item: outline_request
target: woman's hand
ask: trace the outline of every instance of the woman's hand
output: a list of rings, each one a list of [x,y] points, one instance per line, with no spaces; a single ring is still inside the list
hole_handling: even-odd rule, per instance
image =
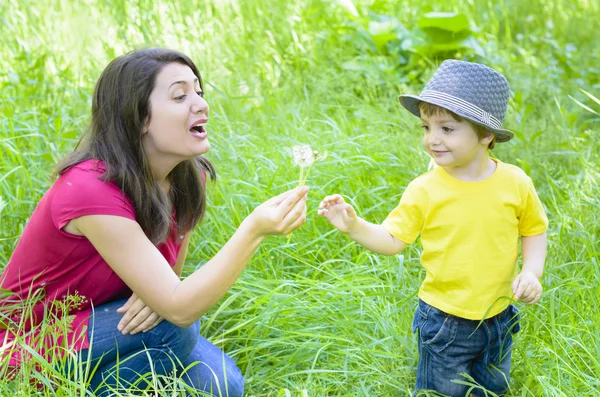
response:
[[[307,206],[306,208],[307,194],[309,189],[306,185],[285,192],[268,200],[260,205],[248,216],[244,222],[248,222],[253,230],[260,236],[288,234],[299,228],[306,220]]]
[[[358,223],[358,217],[354,209],[351,205],[346,203],[341,195],[337,194],[325,197],[319,205],[318,215],[325,216],[328,220],[335,228],[344,233],[351,233]]]
[[[133,335],[142,332],[147,332],[164,320],[133,293],[124,305],[117,310],[118,313],[124,313],[123,317],[120,321],[117,328],[124,335],[129,334]]]

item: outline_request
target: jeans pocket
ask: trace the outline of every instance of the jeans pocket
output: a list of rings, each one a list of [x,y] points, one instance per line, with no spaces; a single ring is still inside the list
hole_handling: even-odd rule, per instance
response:
[[[506,322],[507,330],[512,334],[516,334],[521,330],[520,321],[520,317],[518,309],[512,304],[506,309],[507,316],[506,314]]]
[[[498,341],[499,342],[498,349],[495,353],[500,362],[510,353],[513,343],[513,335],[520,331],[520,326],[519,322],[520,318],[518,310],[514,305],[510,305],[505,311],[503,316],[500,317],[501,323],[500,327],[501,331]]]
[[[419,335],[422,345],[438,353],[440,353],[453,343],[456,337],[457,329],[457,323],[456,318],[439,310],[432,306],[431,305],[426,317],[423,321],[419,328]]]
[[[414,315],[412,326],[412,334],[416,333],[417,329],[420,329],[425,321],[427,320],[427,314],[429,310],[430,306],[421,300],[419,300],[419,303]]]

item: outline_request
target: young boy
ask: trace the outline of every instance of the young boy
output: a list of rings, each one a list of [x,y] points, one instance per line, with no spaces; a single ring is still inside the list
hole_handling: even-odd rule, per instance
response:
[[[543,289],[540,283],[546,254],[546,232],[548,221],[530,178],[518,168],[489,157],[488,151],[495,143],[509,141],[515,134],[502,128],[510,91],[508,83],[500,73],[483,65],[453,60],[443,62],[419,96],[400,95],[401,105],[421,119],[424,132],[423,145],[438,166],[412,181],[407,187],[398,205],[380,225],[370,223],[357,216],[355,210],[338,195],[327,196],[320,204],[318,214],[326,217],[332,225],[369,250],[386,255],[396,255],[421,236],[422,249],[421,262],[426,271],[426,277],[419,291],[419,303],[413,323],[413,332],[418,331],[419,360],[416,381],[417,390],[431,390],[453,397],[464,397],[471,387],[452,380],[468,381],[462,374],[470,375],[478,384],[472,395],[485,396],[484,389],[502,395],[508,390],[511,357],[512,335],[518,331],[517,310],[510,302],[510,298],[534,305],[540,298]],[[517,274],[518,239],[521,235],[523,262],[521,272]]]

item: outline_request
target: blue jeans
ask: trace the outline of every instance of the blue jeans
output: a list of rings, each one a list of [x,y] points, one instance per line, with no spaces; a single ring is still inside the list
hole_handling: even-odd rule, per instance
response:
[[[156,379],[161,379],[160,375],[175,375],[182,380],[178,388],[187,390],[187,395],[243,397],[243,377],[233,360],[199,334],[199,321],[187,328],[181,328],[165,320],[148,332],[131,335],[123,335],[117,329],[117,325],[123,315],[115,311],[127,301],[119,300],[96,307],[90,319],[88,332],[90,347],[81,351],[77,359],[85,364],[89,359],[91,376],[89,388],[99,396],[115,395],[114,390],[126,390],[145,389],[151,386]],[[163,387],[171,390],[172,380],[166,385],[163,378]]]
[[[420,300],[413,322],[413,332],[418,331],[418,346],[420,355],[416,380],[417,396],[419,390],[435,391],[444,395],[454,397],[463,397],[469,393],[479,396],[489,395],[484,390],[490,391],[500,396],[508,391],[513,336],[520,328],[518,321],[519,317],[517,309],[512,305],[499,314],[483,321],[465,319],[448,314]],[[455,381],[469,383],[462,384]]]

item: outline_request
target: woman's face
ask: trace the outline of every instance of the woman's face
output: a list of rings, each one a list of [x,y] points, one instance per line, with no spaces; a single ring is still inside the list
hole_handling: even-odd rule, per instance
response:
[[[209,106],[203,98],[199,82],[190,67],[179,63],[170,63],[157,74],[155,87],[150,96],[150,118],[143,131],[142,144],[151,164],[160,165],[175,164],[208,152],[209,148],[208,134],[205,127],[208,120]]]

